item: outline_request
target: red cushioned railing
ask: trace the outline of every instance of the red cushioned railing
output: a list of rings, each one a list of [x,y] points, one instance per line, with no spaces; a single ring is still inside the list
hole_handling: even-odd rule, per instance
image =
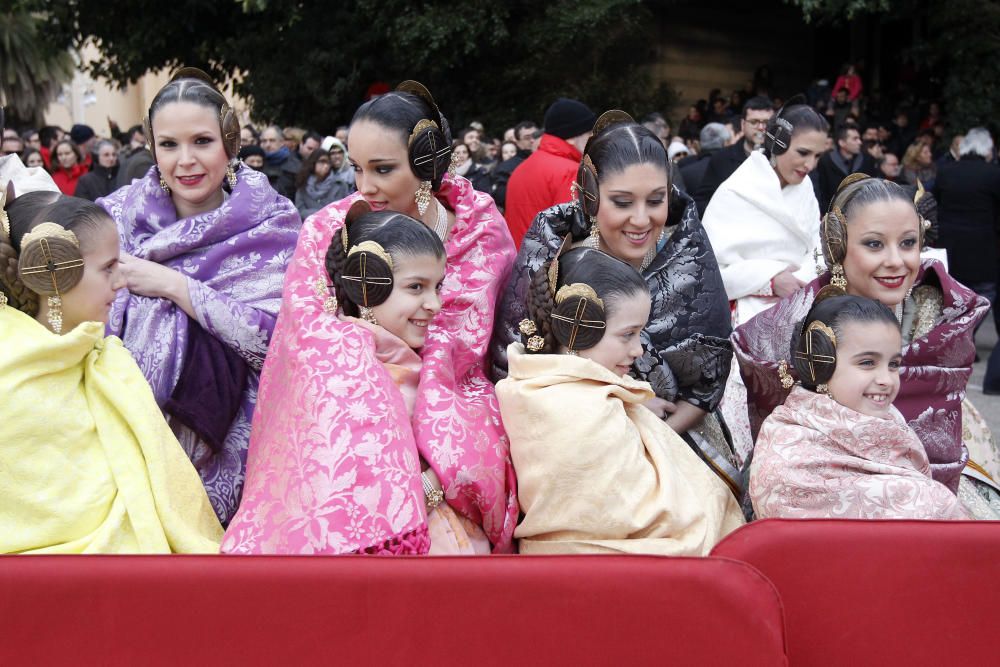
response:
[[[712,554],[745,561],[757,568],[776,585],[785,609],[790,665],[1000,665],[1000,642],[996,639],[1000,613],[1000,522],[979,522],[803,520],[767,520],[754,522],[729,535],[714,550]]]
[[[751,566],[721,558],[696,559],[616,556],[447,558],[125,556],[121,557],[12,557],[0,558],[0,664],[263,665],[335,664],[502,665],[656,664],[725,665],[786,665],[781,604],[772,585]]]

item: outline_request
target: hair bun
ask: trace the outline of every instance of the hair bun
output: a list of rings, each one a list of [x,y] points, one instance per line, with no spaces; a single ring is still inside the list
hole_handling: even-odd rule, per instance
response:
[[[429,119],[421,119],[414,128],[410,136],[408,144],[408,153],[411,166],[418,179],[422,181],[431,181],[435,189],[439,186],[440,182],[450,165],[452,149],[438,123]]]
[[[571,350],[584,350],[596,346],[603,337],[606,327],[606,319],[604,305],[590,286],[582,283],[575,283],[561,287],[556,294],[555,300],[556,304],[551,316],[551,326],[554,337],[562,345]]]
[[[22,238],[18,266],[18,272],[21,282],[33,292],[42,296],[53,296],[64,294],[78,284],[82,278],[84,270],[84,263],[77,238],[72,232],[53,222],[45,222],[36,226]]]
[[[622,123],[630,123],[634,124],[635,120],[628,113],[618,109],[612,109],[601,114],[595,122],[592,133],[593,136],[597,136],[611,126]]]
[[[185,66],[176,71],[170,79],[171,82],[185,78],[197,79],[209,85],[214,89],[218,90],[216,85],[211,76],[201,69],[196,67]]]
[[[362,307],[373,307],[384,303],[389,297],[393,289],[393,270],[391,257],[379,243],[372,241],[365,241],[351,248],[344,264],[342,279],[344,292],[350,301]]]

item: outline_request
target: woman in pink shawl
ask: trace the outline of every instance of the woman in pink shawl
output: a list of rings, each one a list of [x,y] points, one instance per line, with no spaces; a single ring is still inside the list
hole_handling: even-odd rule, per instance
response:
[[[959,495],[966,507],[978,518],[1000,518],[1000,495],[994,482],[969,461],[969,453],[963,441],[963,401],[974,355],[973,329],[988,311],[988,302],[954,280],[937,260],[919,260],[924,227],[912,201],[898,185],[856,173],[843,181],[821,226],[821,243],[826,263],[831,270],[738,328],[731,338],[748,392],[748,407],[751,427],[755,440],[764,419],[787,398],[791,385],[778,376],[779,363],[787,358],[793,328],[809,311],[819,290],[830,283],[842,287],[849,293],[874,299],[894,309],[902,328],[903,348],[900,373],[901,387],[894,404],[923,443],[934,478]]]
[[[515,253],[510,234],[490,197],[475,191],[466,179],[445,174],[450,161],[450,130],[425,87],[407,81],[396,90],[362,105],[352,121],[351,154],[359,192],[324,209],[305,222],[286,280],[281,312],[264,369],[252,431],[247,480],[242,505],[224,537],[223,551],[233,553],[343,553],[424,554],[430,550],[426,502],[433,499],[434,489],[423,490],[420,470],[410,453],[414,451],[430,466],[443,487],[445,501],[462,517],[481,527],[496,553],[510,552],[518,513],[514,473],[494,389],[485,376],[484,363],[498,291],[507,279]],[[390,210],[405,213],[434,229],[445,243],[447,273],[441,290],[441,309],[427,331],[413,412],[408,425],[380,364],[359,328],[329,315],[338,308],[331,298],[324,260],[334,234],[340,234],[351,203],[363,198],[374,211]]]

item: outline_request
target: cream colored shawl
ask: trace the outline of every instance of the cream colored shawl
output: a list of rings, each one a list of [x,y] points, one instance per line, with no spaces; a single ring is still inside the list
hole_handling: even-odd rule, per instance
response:
[[[138,366],[116,337],[105,338],[103,323],[84,323],[59,337],[28,316],[10,307],[0,307],[0,338],[3,342],[0,372],[0,553],[122,553],[217,552],[222,532],[197,473],[167,425]]]
[[[508,348],[509,375],[496,386],[501,412],[511,445],[511,453],[518,480],[518,496],[524,518],[515,530],[521,553],[580,553],[621,552],[687,556],[705,556],[723,536],[744,523],[738,504],[726,486],[698,457],[684,441],[642,404],[654,396],[648,383],[617,375],[589,360],[569,355],[527,355],[517,342]]]

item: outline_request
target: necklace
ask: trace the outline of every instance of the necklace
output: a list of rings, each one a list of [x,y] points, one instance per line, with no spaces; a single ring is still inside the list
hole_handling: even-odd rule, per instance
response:
[[[664,228],[656,241],[645,254],[639,269],[640,273],[644,272],[652,262],[656,255],[659,246],[665,237],[666,233],[666,229]]]
[[[435,199],[435,203],[437,204],[437,218],[434,226],[434,230],[443,243],[444,242],[448,232],[448,217],[447,210],[439,200]]]

